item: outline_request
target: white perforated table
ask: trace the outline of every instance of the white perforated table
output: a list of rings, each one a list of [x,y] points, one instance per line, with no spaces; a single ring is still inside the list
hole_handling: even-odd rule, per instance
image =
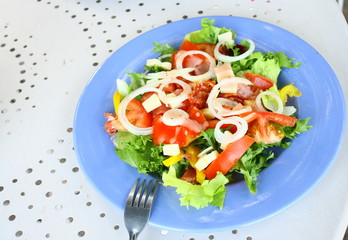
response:
[[[156,1],[144,0],[99,0],[89,1],[67,0],[14,0],[8,1],[0,0],[0,209],[0,239],[26,239],[30,240],[49,239],[79,239],[98,240],[127,239],[128,235],[124,226],[122,214],[96,191],[81,171],[74,152],[73,137],[73,121],[75,108],[80,94],[92,75],[108,56],[128,41],[147,31],[170,22],[193,17],[208,15],[230,15],[258,19],[281,27],[299,36],[318,50],[331,66],[340,80],[346,97],[348,97],[348,27],[338,5],[334,0],[283,1],[279,0],[198,0],[185,1],[179,0]],[[286,210],[266,220],[246,227],[225,232],[197,233],[185,233],[169,231],[148,226],[138,239],[195,240],[214,239],[219,240],[236,239],[245,240],[258,239],[341,240],[348,224],[348,144],[347,134],[343,146],[330,170],[315,188],[297,203]]]

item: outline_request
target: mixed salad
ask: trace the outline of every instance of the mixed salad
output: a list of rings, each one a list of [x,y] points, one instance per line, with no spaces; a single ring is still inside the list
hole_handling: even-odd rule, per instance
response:
[[[180,196],[181,205],[199,208],[210,206],[223,207],[227,184],[244,179],[251,193],[256,194],[257,176],[263,168],[267,167],[275,156],[273,148],[289,148],[292,139],[302,132],[309,130],[308,119],[295,118],[296,110],[295,106],[289,106],[288,97],[301,97],[301,91],[292,83],[279,89],[277,80],[282,68],[298,68],[301,63],[295,63],[282,52],[273,53],[256,51],[254,41],[246,39],[239,42],[235,40],[236,34],[233,30],[214,26],[214,20],[206,18],[201,21],[202,29],[186,34],[178,50],[166,43],[154,43],[154,53],[158,53],[158,58],[147,60],[143,73],[128,73],[129,82],[117,78],[117,89],[113,97],[115,113],[105,113],[106,121],[104,128],[112,137],[118,157],[142,173],[154,175],[162,179],[164,186],[172,186]]]

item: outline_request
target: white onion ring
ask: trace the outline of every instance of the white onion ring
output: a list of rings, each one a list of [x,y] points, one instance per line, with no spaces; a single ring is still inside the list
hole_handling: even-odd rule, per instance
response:
[[[275,93],[271,91],[268,90],[268,91],[261,92],[256,98],[255,101],[256,107],[257,107],[259,111],[267,111],[263,105],[262,102],[262,96],[263,96],[267,95],[271,97],[275,100],[276,100],[278,107],[279,108],[275,110],[273,109],[268,109],[271,110],[273,112],[281,114],[283,113],[284,109],[283,103],[279,96]]]
[[[248,41],[250,45],[248,50],[242,54],[237,56],[230,56],[220,53],[219,49],[221,45],[226,44],[226,41],[224,41],[218,42],[216,46],[215,45],[214,54],[215,58],[220,61],[225,62],[231,63],[232,62],[238,61],[245,58],[251,54],[255,49],[255,45],[253,41],[249,39],[246,39],[246,41]]]
[[[214,103],[219,93],[219,89],[223,86],[230,83],[236,83],[236,81],[243,78],[234,77],[232,78],[224,79],[214,86],[211,91],[208,97],[207,101],[208,107],[212,115],[221,120],[222,119],[227,116],[237,115],[242,113],[251,111],[252,110],[250,106],[246,106],[245,108],[237,110],[232,110],[227,114],[222,115],[217,113],[214,107]],[[248,81],[249,80],[244,79],[244,80]],[[249,82],[252,84],[250,81]]]
[[[170,126],[174,126],[183,125],[186,120],[189,119],[189,115],[186,111],[179,109],[169,109],[163,114],[163,118],[162,119],[164,124]]]
[[[132,99],[141,94],[143,94],[147,92],[155,92],[160,93],[159,89],[152,87],[144,86],[142,87],[137,89],[127,95],[121,102],[119,106],[118,115],[120,121],[123,126],[130,132],[136,135],[147,135],[152,134],[153,130],[153,127],[141,128],[135,126],[129,122],[126,116],[126,110],[127,106]]]
[[[166,54],[159,56],[158,59],[161,60],[164,58],[168,58],[172,56],[172,54]]]
[[[159,94],[158,94],[160,99],[166,106],[170,105],[171,101],[171,100],[175,99],[178,102],[182,102],[188,98],[188,96],[191,92],[191,87],[186,83],[181,80],[176,79],[172,80],[171,81],[170,79],[163,82],[162,83],[159,88]],[[180,85],[183,89],[183,90],[178,96],[174,97],[170,100],[166,93],[163,91],[162,91],[164,87],[171,83],[175,83]]]
[[[210,151],[213,150],[213,147],[211,146],[207,148],[200,152],[197,156],[199,159],[201,157]]]
[[[238,104],[238,103],[229,99],[225,98],[215,98],[213,101],[213,106],[216,111],[217,109],[217,113],[222,116],[224,116],[224,114],[227,114],[232,110],[224,108],[224,106],[227,106],[232,108]]]
[[[216,140],[220,143],[226,146],[230,143],[235,141],[243,137],[246,133],[248,129],[248,124],[245,119],[235,116],[228,119],[225,119],[218,122],[214,130],[214,135]],[[235,133],[230,136],[227,135],[221,132],[221,127],[225,124],[233,124],[237,129]]]
[[[174,79],[179,76],[183,76],[182,77],[187,75],[194,70],[196,69],[194,68],[183,68],[181,69],[175,69],[168,71],[164,71],[153,73],[148,73],[146,76],[147,79],[155,80],[167,78],[172,78]]]
[[[181,69],[183,69],[183,61],[187,56],[196,54],[198,55],[202,55],[207,58],[210,63],[209,70],[201,75],[193,76],[188,73],[182,77],[190,81],[198,81],[207,80],[213,78],[215,75],[214,69],[216,66],[216,60],[207,53],[202,51],[196,50],[186,51],[182,50],[177,53],[175,61],[176,67],[176,68]]]
[[[289,116],[293,114],[297,111],[295,107],[293,106],[284,106],[283,114]]]

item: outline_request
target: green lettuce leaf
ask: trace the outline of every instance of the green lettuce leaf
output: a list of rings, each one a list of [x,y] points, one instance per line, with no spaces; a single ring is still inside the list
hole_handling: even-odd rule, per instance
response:
[[[257,193],[256,185],[258,184],[257,179],[259,174],[262,169],[269,166],[268,161],[274,157],[274,152],[264,150],[269,147],[271,147],[267,145],[262,143],[254,143],[246,152],[236,164],[232,169],[244,175],[244,178],[250,192],[254,194]]]
[[[283,67],[290,68],[297,68],[302,64],[298,63],[293,63],[293,59],[289,59],[283,52],[273,53],[267,52],[269,53],[264,53],[255,51],[246,58],[236,62],[232,63],[232,67],[234,72],[236,76],[242,77],[244,73],[248,72],[261,75],[268,78],[272,80],[276,83],[279,75]]]
[[[153,53],[160,53],[160,55],[172,54],[173,53],[176,51],[175,48],[166,43],[161,44],[156,42],[157,43],[153,43],[154,46]]]
[[[219,148],[220,144],[216,141],[214,134],[214,129],[207,129],[206,131],[202,131],[202,133],[196,137],[196,139],[190,144],[193,145],[197,146],[201,149],[205,149],[209,147],[213,147],[215,149],[213,150],[221,151],[220,146]]]
[[[228,182],[228,180],[223,174],[219,172],[215,178],[211,180],[206,180],[200,185],[195,185],[185,181],[177,178],[176,175],[175,168],[171,166],[169,169],[168,173],[163,173],[162,178],[164,186],[171,186],[176,188],[176,192],[181,195],[180,200],[181,206],[191,206],[199,209],[210,205],[219,207],[221,209],[223,206],[226,192],[226,188],[225,186]]]
[[[277,124],[278,129],[279,129],[284,133],[286,138],[292,139],[296,137],[299,134],[305,131],[309,131],[309,129],[313,126],[308,124],[310,118],[305,118],[307,119],[298,119],[294,127],[286,127],[278,125]]]
[[[202,29],[197,31],[192,32],[188,34],[185,36],[185,40],[187,40],[193,43],[209,43],[216,44],[218,41],[218,35],[229,31],[232,32],[233,39],[237,35],[231,30],[224,27],[220,28],[219,27],[215,27],[214,24],[215,20],[207,18],[203,18],[201,22]]]
[[[158,146],[153,143],[151,135],[135,135],[129,132],[125,131],[119,131],[117,134],[116,143],[115,141],[117,155],[125,162],[134,167],[138,169],[139,172],[144,173],[148,173],[155,172],[161,175],[166,169],[162,162],[166,157],[162,153],[162,146]]]
[[[127,73],[130,78],[130,86],[131,86],[133,90],[135,90],[145,85],[146,81],[143,76],[142,74],[138,73],[128,73],[130,72]]]

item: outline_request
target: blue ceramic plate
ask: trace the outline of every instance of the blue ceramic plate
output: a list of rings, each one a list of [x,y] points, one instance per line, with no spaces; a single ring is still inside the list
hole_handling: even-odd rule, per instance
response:
[[[199,210],[179,206],[179,197],[173,188],[160,187],[149,224],[161,228],[195,232],[228,230],[260,221],[285,209],[298,200],[318,182],[333,163],[341,141],[345,124],[345,110],[343,94],[338,80],[328,64],[315,49],[298,37],[276,26],[255,20],[237,17],[212,16],[216,26],[233,29],[239,37],[253,39],[259,51],[284,52],[290,57],[304,64],[298,69],[284,69],[279,80],[284,85],[293,82],[300,88],[303,94],[295,103],[298,107],[298,117],[302,119],[311,117],[310,124],[314,126],[309,132],[305,132],[293,141],[291,147],[281,152],[271,166],[261,172],[259,179],[258,194],[250,194],[244,181],[228,186],[224,209],[209,207]],[[112,95],[116,88],[114,81],[118,78],[126,79],[126,72],[142,72],[146,59],[156,57],[152,52],[154,42],[165,43],[178,47],[186,33],[200,29],[201,18],[193,18],[168,24],[145,33],[126,44],[110,56],[95,74],[86,87],[79,101],[76,112],[74,126],[75,149],[81,166],[85,174],[98,190],[121,210],[123,210],[126,197],[135,179],[141,175],[133,168],[122,162],[117,156],[108,135],[102,130],[105,122],[103,113],[113,111]]]

